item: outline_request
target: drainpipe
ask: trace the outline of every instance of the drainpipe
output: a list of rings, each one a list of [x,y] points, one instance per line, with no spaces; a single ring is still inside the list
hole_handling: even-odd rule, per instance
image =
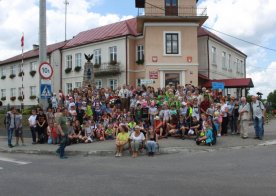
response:
[[[207,58],[208,62],[208,79],[210,79],[210,59],[209,54],[210,56],[209,51],[209,37],[208,35],[207,44],[207,56],[208,60]]]
[[[60,50],[60,89],[58,90],[62,90],[63,89],[62,86],[62,74],[63,68],[62,64],[63,60],[62,51],[60,48],[59,52]]]
[[[126,44],[125,49],[126,47],[126,63],[125,61],[126,65],[126,85],[128,85],[128,35],[126,35]]]

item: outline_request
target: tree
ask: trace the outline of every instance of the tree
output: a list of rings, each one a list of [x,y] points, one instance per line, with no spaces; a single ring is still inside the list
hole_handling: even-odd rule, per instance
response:
[[[271,103],[271,107],[274,111],[276,108],[276,90],[273,91],[275,92],[270,92],[267,98],[268,103]]]

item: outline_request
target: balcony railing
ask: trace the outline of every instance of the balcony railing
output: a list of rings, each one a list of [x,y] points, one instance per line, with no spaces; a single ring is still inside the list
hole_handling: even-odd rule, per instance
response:
[[[112,75],[116,75],[121,73],[120,67],[120,63],[116,62],[112,62],[110,63],[101,63],[100,65],[96,65],[96,67],[94,64],[94,72],[95,76],[99,76]]]
[[[207,16],[207,8],[203,8],[185,7],[178,7],[178,9],[168,9],[157,6],[151,6],[149,5],[143,9],[139,9],[139,11],[138,15],[141,16],[181,16],[190,17],[203,16]]]

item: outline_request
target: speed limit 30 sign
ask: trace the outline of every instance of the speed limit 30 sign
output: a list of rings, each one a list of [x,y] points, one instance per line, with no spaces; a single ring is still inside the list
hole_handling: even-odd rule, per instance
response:
[[[46,79],[51,79],[51,78],[53,74],[53,69],[51,65],[47,62],[42,62],[39,66],[39,73],[41,77],[42,78],[48,80]]]

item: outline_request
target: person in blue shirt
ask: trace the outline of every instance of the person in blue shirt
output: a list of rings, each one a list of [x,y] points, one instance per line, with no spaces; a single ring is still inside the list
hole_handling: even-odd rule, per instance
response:
[[[198,145],[203,144],[211,146],[214,139],[212,130],[212,126],[209,121],[205,121],[204,124],[205,130],[201,130],[203,131],[200,135],[200,137],[196,140],[196,144]],[[203,133],[204,131],[204,135]]]

